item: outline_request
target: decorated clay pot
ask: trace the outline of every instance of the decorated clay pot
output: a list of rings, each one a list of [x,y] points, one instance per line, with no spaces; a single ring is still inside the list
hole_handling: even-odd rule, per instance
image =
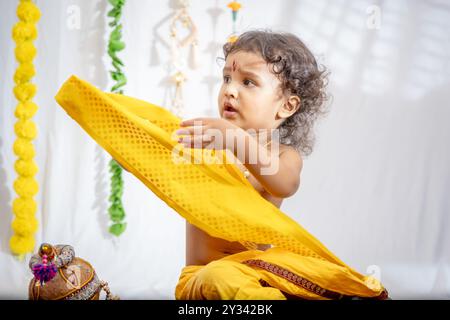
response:
[[[76,256],[73,247],[69,245],[58,245],[54,246],[45,243],[40,246],[38,254],[33,255],[29,262],[29,266],[34,276],[29,285],[29,300],[99,300],[101,290],[106,291],[106,300],[117,299],[119,298],[112,295],[106,282],[99,280],[93,267],[86,261]]]

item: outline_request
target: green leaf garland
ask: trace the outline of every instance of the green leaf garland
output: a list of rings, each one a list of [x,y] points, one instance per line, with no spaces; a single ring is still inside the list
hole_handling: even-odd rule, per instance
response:
[[[117,52],[123,50],[125,47],[125,43],[121,40],[122,34],[122,25],[120,24],[120,20],[122,13],[122,8],[125,3],[125,0],[109,0],[109,3],[114,7],[108,12],[107,16],[114,19],[108,25],[113,28],[110,34],[108,46],[108,53],[112,60],[112,65],[115,69],[110,71],[111,78],[116,82],[111,89],[111,92],[116,93],[123,94],[123,90],[121,89],[127,82],[125,75],[120,68],[125,65],[117,56]],[[115,236],[119,236],[126,230],[125,216],[125,212],[122,204],[123,184],[122,174],[123,170],[121,166],[112,158],[109,163],[109,170],[111,174],[111,193],[109,199],[111,204],[108,210],[112,224],[109,228],[109,232]]]

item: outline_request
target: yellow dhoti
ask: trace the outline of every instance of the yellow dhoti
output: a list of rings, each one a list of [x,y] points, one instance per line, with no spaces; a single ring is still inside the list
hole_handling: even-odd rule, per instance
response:
[[[247,180],[227,154],[219,151],[182,148],[171,135],[179,126],[181,119],[159,106],[126,96],[103,92],[86,82],[72,76],[62,87],[55,98],[71,117],[125,168],[139,179],[153,192],[189,222],[212,236],[230,241],[239,241],[250,250],[229,256],[204,266],[188,266],[184,268],[176,289],[176,297],[190,299],[204,298],[233,299],[252,299],[257,298],[280,299],[288,295],[308,299],[337,299],[345,297],[386,298],[388,293],[378,280],[369,276],[365,276],[350,268],[300,225],[260,195]],[[267,251],[252,250],[254,243],[267,243],[275,246]]]
[[[370,286],[377,286],[376,282],[370,283],[373,279],[367,278],[365,283],[360,281],[357,277],[351,276],[345,268],[338,268],[334,265],[325,261],[318,261],[314,258],[301,256],[280,248],[271,248],[265,251],[255,250],[249,250],[225,257],[219,260],[213,261],[206,265],[192,265],[184,267],[180,276],[175,292],[176,299],[189,300],[235,300],[260,300],[312,299],[317,300],[340,299],[349,299],[357,297],[369,297],[374,293]],[[378,299],[387,299],[387,291],[382,291],[380,295],[372,297]]]
[[[261,275],[258,271],[247,265],[233,259],[219,260],[213,261],[206,265],[192,265],[184,267],[175,290],[175,298],[179,300],[271,300],[285,300],[286,298],[281,291],[273,287],[263,286]],[[250,250],[246,254],[253,254]]]

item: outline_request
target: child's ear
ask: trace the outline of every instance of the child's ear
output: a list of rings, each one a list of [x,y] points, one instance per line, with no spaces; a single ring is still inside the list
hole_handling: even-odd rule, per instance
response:
[[[285,102],[281,107],[278,112],[278,116],[281,118],[288,118],[292,115],[300,108],[301,102],[300,98],[298,96],[292,95]]]

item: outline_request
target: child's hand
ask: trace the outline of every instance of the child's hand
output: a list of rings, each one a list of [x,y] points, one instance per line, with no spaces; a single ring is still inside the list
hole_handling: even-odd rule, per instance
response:
[[[176,134],[181,135],[187,135],[183,137],[179,137],[178,142],[182,143],[185,147],[212,149],[220,150],[233,147],[235,138],[242,129],[241,128],[222,118],[195,118],[180,122],[180,129],[176,131]],[[227,144],[227,138],[229,142]]]

